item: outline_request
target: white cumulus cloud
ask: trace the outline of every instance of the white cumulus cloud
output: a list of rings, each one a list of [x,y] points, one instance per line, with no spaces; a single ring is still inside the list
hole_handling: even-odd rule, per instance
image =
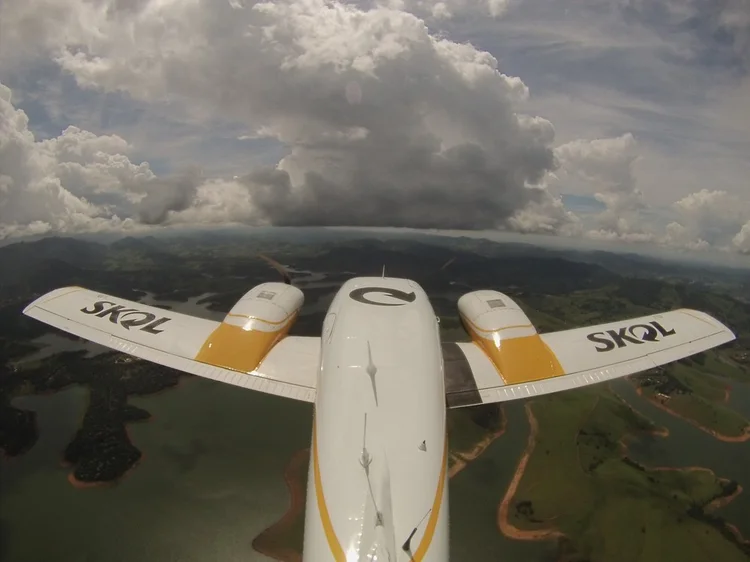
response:
[[[134,3],[68,0],[69,9],[80,18],[63,18],[46,42],[52,57],[84,87],[106,92],[122,91],[143,102],[177,101],[194,113],[230,118],[287,145],[288,155],[274,168],[249,170],[240,182],[250,194],[255,220],[284,225],[298,224],[464,228],[513,228],[524,208],[551,209],[555,217],[545,227],[566,222],[540,183],[554,165],[552,124],[542,118],[520,114],[514,104],[528,98],[528,89],[519,78],[502,73],[494,56],[467,43],[458,43],[432,34],[424,20],[411,12],[418,7],[374,6],[365,10],[357,5],[319,0],[243,3],[141,1]],[[196,184],[179,191],[179,204],[172,209],[186,215],[189,207],[203,205]],[[140,214],[149,222],[168,221],[171,205],[163,212]],[[484,6],[491,14],[499,15],[505,3],[493,1]],[[448,10],[468,9],[472,3],[446,2]],[[32,19],[28,7],[9,14]],[[39,10],[37,27],[52,25]],[[40,8],[46,0],[29,0]]]
[[[735,236],[732,241],[732,243],[735,249],[744,254],[750,253],[750,220],[744,224],[739,232]]]
[[[639,156],[636,142],[632,134],[628,133],[618,137],[589,140],[580,139],[561,145],[555,149],[555,154],[560,162],[560,175],[567,175],[570,182],[577,185],[577,191],[593,195],[606,208],[596,217],[597,227],[588,235],[598,239],[620,239],[634,241],[650,240],[652,235],[644,232],[639,222],[639,213],[647,207],[642,190],[638,188],[633,167]]]
[[[727,248],[743,246],[741,229],[750,218],[750,203],[737,195],[721,190],[703,189],[686,196],[672,204],[676,213],[677,222],[670,224],[668,228],[666,243],[701,249],[709,247]]]
[[[147,164],[135,165],[121,151],[127,151],[128,147],[124,140],[115,136],[97,136],[71,126],[54,139],[37,141],[29,130],[27,114],[13,106],[11,90],[0,83],[0,238],[17,235],[100,230],[125,229],[135,227],[132,220],[120,217],[111,211],[111,206],[118,206],[132,194],[136,195],[140,185],[153,176]]]

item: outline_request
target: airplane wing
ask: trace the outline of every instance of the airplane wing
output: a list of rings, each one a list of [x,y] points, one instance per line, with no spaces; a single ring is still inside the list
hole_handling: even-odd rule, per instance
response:
[[[701,352],[734,340],[735,336],[726,326],[707,314],[689,309],[679,310],[593,326],[507,339],[498,338],[490,356],[476,343],[443,343],[447,406],[452,408],[519,399],[581,387],[640,372]]]
[[[43,295],[27,306],[23,312],[28,316],[80,337],[130,355],[195,375],[267,393],[309,402],[314,402],[319,357],[320,337],[285,336],[276,343],[253,370],[247,371],[241,368],[241,357],[221,356],[214,350],[206,351],[219,336],[226,338],[226,324],[158,308],[100,293],[79,287],[65,287]],[[254,342],[244,341],[251,333],[236,329],[230,343],[241,355],[243,346]]]

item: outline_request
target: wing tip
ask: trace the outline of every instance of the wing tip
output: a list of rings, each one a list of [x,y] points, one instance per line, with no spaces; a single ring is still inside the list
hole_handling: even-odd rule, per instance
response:
[[[53,290],[43,294],[25,306],[22,312],[24,315],[31,316],[32,309],[39,307],[44,303],[61,296],[75,291],[84,290],[84,288],[79,286],[65,286]]]
[[[708,313],[698,310],[687,308],[683,308],[678,310],[700,321],[706,322],[716,328],[728,338],[725,343],[736,339],[736,334],[726,325]]]

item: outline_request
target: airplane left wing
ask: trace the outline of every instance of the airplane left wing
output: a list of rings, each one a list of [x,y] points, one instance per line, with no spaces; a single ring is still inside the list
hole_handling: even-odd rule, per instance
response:
[[[69,333],[127,354],[191,374],[267,393],[309,402],[314,402],[319,357],[320,337],[285,336],[280,329],[263,332],[244,330],[240,327],[158,308],[78,287],[64,287],[41,296],[24,309],[24,314]],[[259,364],[253,366],[246,360],[254,354],[258,357]]]
[[[707,314],[695,310],[682,309],[673,311],[616,322],[537,335],[531,326],[512,326],[487,333],[473,332],[473,343],[443,343],[447,406],[452,408],[519,399],[581,387],[644,371],[712,348],[734,340],[735,336],[726,326]]]

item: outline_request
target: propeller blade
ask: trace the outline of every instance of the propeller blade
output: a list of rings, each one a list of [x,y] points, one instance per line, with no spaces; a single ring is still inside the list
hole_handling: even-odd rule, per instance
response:
[[[282,275],[283,281],[287,284],[292,285],[292,281],[291,277],[289,273],[284,266],[271,258],[261,253],[256,254],[262,259],[268,263]]]
[[[456,259],[455,255],[454,257],[450,258],[446,263],[441,266],[439,270],[442,271],[444,270],[453,263]]]

